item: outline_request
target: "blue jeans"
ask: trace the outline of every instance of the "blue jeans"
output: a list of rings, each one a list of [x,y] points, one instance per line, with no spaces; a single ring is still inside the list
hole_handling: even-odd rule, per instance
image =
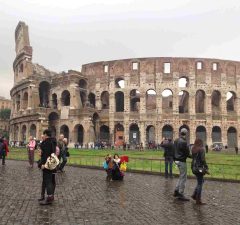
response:
[[[60,165],[59,169],[62,170],[63,170],[63,169],[67,162],[66,151],[63,151],[61,155],[62,160],[63,160],[61,164]]]
[[[171,157],[165,157],[165,174],[166,178],[168,175],[172,176],[172,172],[173,158]]]
[[[181,194],[183,195],[184,193],[186,183],[187,179],[187,166],[186,162],[178,162],[177,164],[179,171],[180,175],[179,173],[179,178],[176,186],[175,191],[177,191]]]
[[[196,174],[197,181],[197,185],[194,192],[194,195],[196,195],[196,197],[201,198],[202,188],[204,181],[203,174]]]

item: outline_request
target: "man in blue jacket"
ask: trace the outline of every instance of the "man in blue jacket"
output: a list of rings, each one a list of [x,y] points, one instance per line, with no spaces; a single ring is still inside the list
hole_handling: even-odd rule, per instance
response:
[[[180,131],[180,137],[175,140],[174,143],[174,158],[175,162],[178,167],[179,171],[179,179],[176,186],[174,193],[174,197],[176,197],[180,200],[185,201],[189,201],[189,199],[184,196],[184,192],[185,186],[187,179],[187,165],[186,160],[188,157],[191,158],[189,148],[187,143],[186,138],[188,131],[186,128],[182,128]]]

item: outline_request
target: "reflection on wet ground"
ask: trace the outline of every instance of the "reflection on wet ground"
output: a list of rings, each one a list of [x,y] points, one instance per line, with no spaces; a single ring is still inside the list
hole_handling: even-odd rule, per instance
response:
[[[21,225],[32,224],[49,224],[54,225],[75,224],[102,224],[100,225],[121,224],[131,225],[138,224],[194,224],[232,224],[236,225],[240,224],[240,209],[239,205],[240,193],[240,184],[236,184],[207,181],[204,185],[203,199],[208,203],[206,206],[196,206],[193,201],[189,202],[180,202],[172,197],[176,179],[166,179],[160,176],[146,175],[127,173],[123,182],[117,181],[106,182],[105,178],[106,174],[102,171],[72,167],[67,167],[65,173],[57,174],[56,200],[52,206],[40,206],[37,201],[40,193],[41,179],[41,172],[36,168],[28,170],[26,162],[7,161],[7,165],[0,168],[0,224],[17,224]],[[188,180],[186,190],[186,194],[190,197],[195,185],[195,180]]]

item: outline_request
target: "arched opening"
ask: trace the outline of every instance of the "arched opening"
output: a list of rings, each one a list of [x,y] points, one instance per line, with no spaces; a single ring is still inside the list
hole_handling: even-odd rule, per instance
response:
[[[173,139],[173,130],[172,126],[168,125],[164,125],[162,129],[162,138],[172,139],[171,140]]]
[[[124,142],[124,129],[123,125],[122,125],[118,123],[118,124],[115,125],[115,133],[114,131],[115,135],[115,146],[123,146]]]
[[[102,125],[100,128],[100,141],[102,142],[106,142],[107,144],[110,143],[110,134],[109,127],[105,125]]]
[[[84,141],[84,129],[82,125],[81,124],[77,124],[79,125],[76,125],[74,129],[75,133],[75,142],[82,146]]]
[[[16,126],[14,130],[14,141],[18,141],[19,127],[20,126]]]
[[[82,79],[79,81],[79,87],[83,89],[87,89],[87,84],[86,80]]]
[[[188,131],[186,137],[187,144],[190,144],[190,130],[188,126],[184,124],[185,125],[183,125],[179,128],[179,132],[180,132],[182,128],[188,129],[186,130]]]
[[[134,89],[135,90],[131,90],[130,95],[130,111],[133,112],[139,112],[140,108],[140,92],[138,90]]]
[[[171,90],[169,89],[165,89],[162,93],[162,110],[164,114],[172,113],[173,107],[173,94]]]
[[[54,109],[57,109],[58,105],[57,96],[54,92],[54,94],[52,94],[52,104]]]
[[[131,124],[129,130],[129,144],[133,147],[135,147],[141,143],[139,143],[140,141],[140,133],[139,128],[137,124]]]
[[[26,125],[23,125],[22,127],[21,134],[21,138],[23,142],[26,142],[26,129],[27,131]]]
[[[180,114],[185,113],[189,113],[189,93],[186,91],[183,91],[179,92],[179,112]]]
[[[206,128],[203,126],[198,126],[196,129],[196,139],[200,139],[204,142],[203,143],[205,147],[207,139]]]
[[[124,112],[124,93],[119,91],[115,93],[115,98],[116,112]]]
[[[62,93],[61,98],[62,102],[62,106],[70,106],[70,92],[68,90],[64,90]]]
[[[91,93],[88,95],[88,98],[90,105],[91,108],[95,108],[95,94]]]
[[[39,86],[39,93],[40,103],[40,107],[47,107],[45,108],[49,107],[49,102],[50,88],[51,88],[49,83],[46,81],[44,81],[40,83]]]
[[[125,83],[123,78],[117,78],[115,81],[115,88],[124,88],[125,87]]]
[[[188,87],[189,83],[189,79],[185,77],[181,77],[178,81],[178,85],[180,88],[184,88]]]
[[[156,91],[152,89],[151,89],[147,91],[146,94],[146,109],[148,110],[152,110],[156,109]]]
[[[199,90],[196,92],[195,99],[195,107],[196,113],[205,113],[205,92],[201,90]]]
[[[227,92],[226,100],[227,104],[226,103],[227,107],[227,112],[234,112],[236,107],[235,108],[235,104],[237,97],[236,99],[236,95],[235,93],[231,91],[232,92]]]
[[[85,107],[87,100],[87,95],[85,91],[80,91],[80,100],[81,98],[82,107]]]
[[[23,109],[27,109],[28,105],[28,94],[26,91],[23,96],[22,103],[22,107]]]
[[[238,143],[237,132],[236,128],[232,127],[229,127],[227,131],[227,142],[228,148],[233,148],[238,147]]]
[[[212,113],[215,114],[220,114],[221,112],[221,94],[220,92],[215,90],[216,91],[213,91],[211,100],[212,108]]]
[[[59,115],[55,112],[51,112],[53,113],[50,113],[48,117],[49,123],[49,129],[50,129],[52,133],[52,137],[56,137],[56,131],[58,127],[59,121]]]
[[[155,146],[155,127],[151,125],[147,127],[146,132],[146,137],[148,145],[150,148],[154,148],[152,147]]]
[[[109,109],[109,93],[107,91],[103,91],[105,92],[102,92],[101,97],[102,109]]]
[[[33,123],[30,127],[30,136],[35,137],[36,137],[36,125],[34,124]]]
[[[69,129],[67,125],[62,125],[60,129],[60,133],[64,135],[64,137],[68,139],[69,142]]]
[[[222,138],[221,129],[219,126],[214,126],[212,129],[212,140],[213,144],[215,142],[222,142]]]

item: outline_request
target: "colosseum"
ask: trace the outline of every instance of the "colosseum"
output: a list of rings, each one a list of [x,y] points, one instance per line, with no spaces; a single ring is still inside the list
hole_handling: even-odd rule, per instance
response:
[[[66,72],[58,73],[52,72],[39,65],[32,62],[32,48],[29,41],[28,26],[20,21],[15,31],[16,57],[13,64],[14,74],[14,86],[11,90],[12,106],[10,125],[10,141],[26,141],[31,134],[39,139],[44,129],[49,128],[53,131],[53,136],[57,136],[61,133],[68,137],[71,145],[78,143],[83,146],[99,142],[103,142],[113,145],[121,146],[124,142],[134,147],[140,144],[146,146],[150,143],[160,143],[163,137],[177,138],[180,128],[184,127],[189,130],[188,143],[193,143],[196,137],[201,138],[206,144],[210,145],[214,142],[221,142],[230,148],[240,145],[238,135],[240,115],[239,99],[240,93],[240,62],[216,59],[162,57],[126,59],[96,62],[83,65],[81,71],[70,70]]]

